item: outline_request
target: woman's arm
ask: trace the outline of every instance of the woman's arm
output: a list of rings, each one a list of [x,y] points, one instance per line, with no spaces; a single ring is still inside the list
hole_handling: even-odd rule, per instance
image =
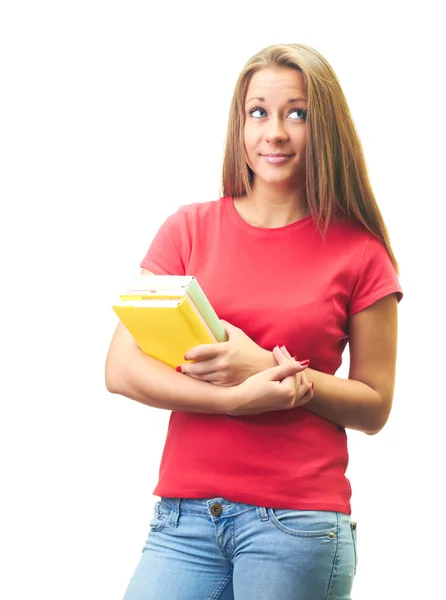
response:
[[[393,294],[383,298],[350,318],[349,327],[350,367],[348,380],[318,372],[309,368],[306,372],[308,380],[314,383],[313,398],[305,405],[305,409],[323,417],[343,427],[362,431],[371,435],[378,433],[384,426],[389,416],[392,404],[395,378],[397,342],[397,297]]]
[[[234,386],[241,383],[251,376],[278,365],[272,353],[262,348],[251,339],[239,328],[227,322],[222,319],[229,341],[215,344],[205,344],[193,347],[186,354],[186,359],[196,361],[179,365],[183,373],[190,377],[209,382],[221,386]]]
[[[106,387],[109,392],[121,395],[150,406],[171,410],[180,410],[193,412],[221,414],[225,412],[230,398],[230,391],[202,381],[192,380],[184,377],[169,366],[154,358],[143,353],[123,324],[119,322],[116,329],[107,354],[105,370],[105,381]],[[141,275],[154,275],[149,271],[142,268]]]
[[[105,379],[107,390],[112,393],[118,394],[151,406],[164,409],[217,414],[225,412],[228,402],[231,390],[220,387],[204,382],[190,379],[183,376],[171,367],[143,353],[125,327],[119,323],[112,339],[106,360]]]
[[[150,406],[170,410],[215,414],[228,414],[233,415],[256,414],[270,410],[289,409],[308,401],[313,394],[303,372],[305,368],[294,361],[268,369],[249,378],[241,384],[231,387],[216,386],[211,383],[184,376],[171,367],[143,353],[123,324],[118,323],[107,355],[105,371],[105,381],[108,391],[127,397]]]
[[[291,409],[302,405],[312,398],[312,389],[303,372],[305,368],[293,360],[266,370],[250,377],[237,386],[229,387],[218,386],[181,375],[173,368],[143,353],[134,341],[124,326],[120,323],[115,331],[106,360],[105,379],[108,391],[124,396],[150,406],[170,410],[212,414],[223,414],[232,416],[253,415],[269,411]]]

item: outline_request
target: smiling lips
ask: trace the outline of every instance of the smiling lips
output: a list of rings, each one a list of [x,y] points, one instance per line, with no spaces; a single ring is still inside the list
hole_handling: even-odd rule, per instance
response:
[[[262,154],[261,156],[268,162],[274,164],[280,164],[285,162],[291,158],[292,158],[293,154],[287,154],[279,153],[275,154],[271,153],[269,154]]]

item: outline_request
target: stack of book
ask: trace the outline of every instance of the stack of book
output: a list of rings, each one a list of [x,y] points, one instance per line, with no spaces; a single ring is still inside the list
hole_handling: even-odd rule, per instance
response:
[[[195,277],[191,276],[149,275],[141,275],[121,294],[119,300],[111,307],[144,353],[174,367],[184,362],[186,352],[196,345],[227,341],[227,335],[224,327]]]

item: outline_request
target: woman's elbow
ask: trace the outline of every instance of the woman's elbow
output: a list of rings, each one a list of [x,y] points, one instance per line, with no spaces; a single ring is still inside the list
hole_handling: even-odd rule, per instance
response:
[[[375,435],[383,429],[387,422],[390,414],[392,403],[392,396],[387,397],[379,397],[378,403],[373,412],[373,416],[368,424],[368,428],[363,431],[369,436]]]
[[[117,384],[117,382],[114,376],[106,369],[105,374],[105,386],[108,392],[115,394],[118,393]]]
[[[105,386],[108,392],[115,394],[120,394],[122,389],[123,375],[122,371],[119,367],[116,360],[111,360],[110,357],[107,357],[105,368]]]
[[[112,393],[113,394],[117,394],[118,392],[117,384],[115,379],[114,378],[110,376],[110,375],[106,370],[105,377],[105,386],[108,392]]]

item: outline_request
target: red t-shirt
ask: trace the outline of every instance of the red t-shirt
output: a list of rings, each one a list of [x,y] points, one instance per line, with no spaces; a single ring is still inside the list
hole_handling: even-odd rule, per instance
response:
[[[277,345],[285,345],[291,354],[301,359],[309,359],[311,368],[330,374],[335,374],[348,339],[347,328],[348,318],[388,294],[402,295],[398,279],[386,249],[377,239],[359,227],[341,223],[331,225],[324,241],[311,216],[280,228],[257,228],[245,222],[235,209],[232,198],[225,197],[216,201],[183,206],[166,220],[157,233],[141,265],[156,274],[194,275],[220,317],[239,327],[261,347],[270,350]],[[351,486],[345,474],[348,462],[347,440],[345,429],[302,408],[232,418],[228,416],[172,411],[155,496],[198,498],[223,497],[231,501],[278,508],[337,511],[350,514]]]

